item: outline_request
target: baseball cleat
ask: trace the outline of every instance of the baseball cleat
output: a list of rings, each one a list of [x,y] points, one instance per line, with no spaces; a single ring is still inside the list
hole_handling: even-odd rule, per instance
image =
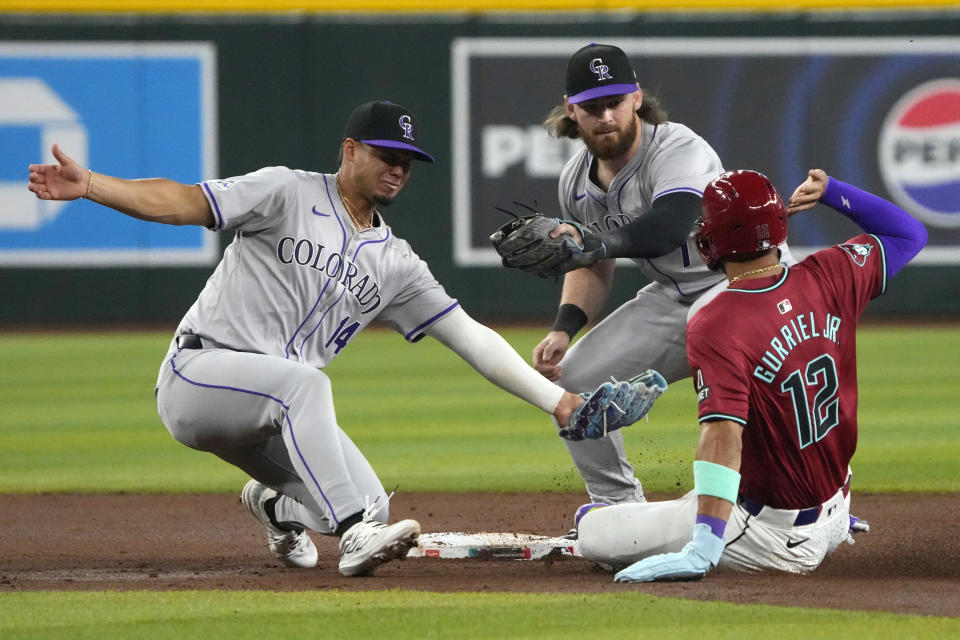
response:
[[[576,511],[574,517],[574,527],[572,528],[562,537],[571,540],[575,540],[579,539],[578,528],[581,519],[588,513],[596,509],[611,506],[606,503],[589,503],[580,506]]]
[[[318,552],[313,542],[303,529],[285,530],[278,527],[271,520],[264,506],[267,501],[278,496],[277,492],[252,478],[243,488],[241,498],[243,504],[251,514],[255,516],[267,530],[267,545],[273,555],[284,562],[288,567],[301,568],[312,568],[316,566],[318,559]]]
[[[364,520],[353,526],[342,536],[339,547],[341,556],[339,564],[339,572],[345,576],[358,576],[369,575],[376,567],[393,559],[405,557],[409,549],[416,546],[421,529],[420,525],[416,520],[406,519],[390,525],[371,520]]]
[[[867,521],[852,515],[849,515],[849,533],[852,534],[866,532],[870,532],[870,527]]]

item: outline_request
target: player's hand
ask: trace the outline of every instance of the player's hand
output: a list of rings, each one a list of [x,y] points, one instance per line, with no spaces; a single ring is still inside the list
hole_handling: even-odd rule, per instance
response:
[[[693,539],[680,552],[657,555],[645,558],[616,573],[614,578],[614,582],[648,582],[660,580],[693,580],[701,578],[712,568],[716,566],[725,546],[722,539],[714,535],[709,526],[705,524],[696,524],[694,530]]]
[[[583,247],[583,238],[578,228],[574,225],[567,223],[560,223],[554,230],[549,233],[551,237],[556,238],[562,235],[569,235],[579,247]]]
[[[556,420],[558,425],[564,425],[569,421],[570,417],[577,408],[586,401],[579,395],[564,391],[563,395],[552,415]]]
[[[569,335],[562,331],[551,331],[535,348],[533,352],[533,365],[536,370],[549,380],[554,381],[558,380],[562,373],[562,368],[559,363],[565,354],[571,341]]]
[[[827,174],[821,169],[811,169],[808,173],[807,179],[800,185],[795,190],[788,201],[787,208],[788,215],[792,215],[810,209],[818,202],[825,192],[829,180]]]
[[[53,165],[47,165],[33,164],[29,165],[29,178],[28,189],[40,199],[45,200],[74,200],[86,195],[89,176],[87,170],[61,151],[55,142],[52,147],[52,154],[59,164]]]

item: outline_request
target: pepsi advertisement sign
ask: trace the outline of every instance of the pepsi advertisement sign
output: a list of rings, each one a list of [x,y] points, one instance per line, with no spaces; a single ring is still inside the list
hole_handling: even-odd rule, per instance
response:
[[[571,54],[589,42],[617,45],[628,54],[644,91],[656,95],[673,121],[686,124],[715,148],[726,169],[755,169],[769,176],[783,196],[787,198],[813,167],[894,202],[926,224],[931,239],[914,264],[960,264],[960,38],[646,38],[587,37],[581,38],[460,38],[452,43],[454,260],[459,266],[495,266],[500,263],[487,238],[506,218],[495,209],[519,200],[537,203],[546,215],[557,215],[557,182],[564,163],[577,151],[579,141],[551,138],[541,125],[548,111],[562,103],[566,64]],[[823,206],[791,218],[790,245],[798,258],[856,235],[858,229],[841,215]],[[504,100],[504,87],[514,88]]]
[[[960,77],[939,79],[924,83],[910,91],[894,104],[883,125],[880,136],[879,165],[886,187],[898,202],[931,227],[960,227]]]

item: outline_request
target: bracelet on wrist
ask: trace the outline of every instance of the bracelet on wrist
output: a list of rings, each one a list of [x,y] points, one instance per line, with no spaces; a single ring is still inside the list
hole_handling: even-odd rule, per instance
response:
[[[554,323],[552,329],[556,331],[562,331],[568,334],[572,341],[577,332],[587,324],[588,320],[586,313],[577,305],[571,303],[567,303],[560,306]]]
[[[89,196],[92,187],[93,179],[93,174],[92,170],[88,169],[88,180],[87,187],[86,191],[82,197],[82,198],[87,199]]]

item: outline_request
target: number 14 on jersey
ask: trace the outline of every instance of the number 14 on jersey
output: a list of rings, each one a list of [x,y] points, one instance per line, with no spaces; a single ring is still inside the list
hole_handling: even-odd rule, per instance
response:
[[[356,321],[348,325],[350,318],[349,316],[342,319],[334,330],[325,344],[325,348],[329,348],[333,344],[337,345],[334,354],[337,354],[345,347],[352,336],[360,326],[360,323]]]

